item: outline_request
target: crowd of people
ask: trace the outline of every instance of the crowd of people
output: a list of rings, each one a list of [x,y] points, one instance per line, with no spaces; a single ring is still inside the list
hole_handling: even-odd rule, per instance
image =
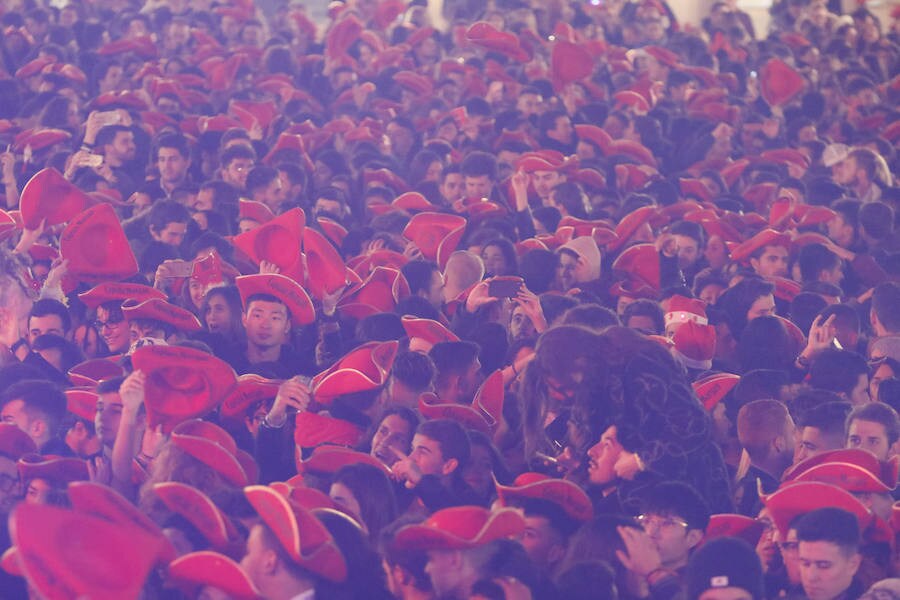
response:
[[[900,152],[900,8],[884,23],[860,1],[848,15],[826,0],[775,0],[765,33],[731,0],[716,0],[701,23],[679,23],[665,0],[446,0],[439,15],[422,0],[331,1],[325,22],[314,22],[303,7],[281,2],[267,14],[251,0],[9,0],[0,7],[0,435],[0,599],[470,599],[840,600],[900,598],[900,488]]]

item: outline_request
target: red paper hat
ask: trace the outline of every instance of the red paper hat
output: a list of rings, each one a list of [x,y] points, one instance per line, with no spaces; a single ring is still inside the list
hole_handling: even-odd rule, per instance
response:
[[[773,57],[760,69],[760,92],[766,102],[771,106],[784,106],[804,90],[805,79],[794,69],[781,60]]]
[[[605,156],[606,150],[613,141],[610,135],[603,129],[594,125],[580,124],[575,126],[575,130],[577,137],[581,140],[587,141],[597,146]]]
[[[572,238],[587,236],[593,236],[596,242],[599,237],[608,239],[601,245],[598,241],[598,246],[607,244],[617,238],[615,232],[610,229],[611,225],[608,221],[600,219],[596,220],[586,220],[580,219],[570,216],[565,216],[560,221],[557,228],[557,232],[566,227],[571,227],[573,230]]]
[[[231,109],[238,109],[250,114],[258,123],[265,130],[278,115],[280,111],[272,100],[264,101],[232,100],[229,105]]]
[[[19,563],[18,549],[14,546],[10,546],[0,557],[0,569],[15,577],[25,577],[24,573]]]
[[[237,382],[236,375],[229,364],[210,354],[193,348],[155,345],[138,348],[131,356],[134,369],[143,371],[146,376],[145,392],[148,426],[154,427],[162,423],[164,431],[169,432],[180,423],[207,414],[222,402],[228,392]]]
[[[331,28],[326,36],[324,53],[327,58],[332,59],[337,59],[347,55],[347,51],[365,29],[363,24],[355,15],[351,15],[337,20]]]
[[[317,217],[317,222],[324,233],[337,247],[341,247],[348,233],[348,231],[340,224],[333,220],[321,217]]]
[[[70,140],[72,136],[69,132],[60,129],[46,128],[35,128],[26,130],[16,135],[13,141],[12,148],[15,152],[23,153],[25,149],[30,147],[33,152],[45,149],[57,144]]]
[[[125,279],[139,273],[138,264],[129,244],[128,239],[112,207],[108,204],[99,204],[79,214],[67,225],[60,238],[60,256],[69,261],[68,274],[75,280],[93,283],[104,281]]]
[[[144,59],[150,59],[158,57],[158,51],[153,39],[149,36],[141,36],[136,38],[122,39],[112,41],[105,44],[98,49],[98,54],[104,56],[117,55],[132,52]]]
[[[399,193],[404,193],[410,190],[408,184],[400,177],[393,172],[386,168],[374,169],[364,169],[363,174],[363,184],[367,187],[374,183],[386,186]]]
[[[720,537],[737,537],[742,539],[755,548],[763,532],[763,525],[755,519],[739,514],[716,514],[711,516],[705,532],[704,543]]]
[[[791,246],[790,235],[780,233],[772,229],[765,229],[731,250],[731,259],[735,262],[748,262],[752,254],[758,250],[767,246],[783,246],[789,250]]]
[[[747,167],[750,163],[749,159],[744,158],[731,162],[718,171],[725,181],[729,189],[733,188],[740,178]]]
[[[378,389],[386,383],[399,345],[396,340],[386,342],[371,342],[361,345],[344,356],[328,369],[315,376],[311,381],[310,389],[318,404],[327,405],[339,396]]]
[[[88,481],[77,481],[69,484],[67,494],[73,509],[80,513],[103,519],[109,522],[125,527],[135,527],[152,537],[162,542],[158,556],[159,562],[164,564],[169,562],[178,554],[175,548],[167,539],[158,525],[137,507],[118,492],[106,485]]]
[[[169,564],[166,572],[169,581],[182,590],[190,597],[195,597],[202,588],[207,586],[216,588],[234,600],[256,600],[264,598],[247,574],[237,562],[225,555],[210,551],[199,551],[183,555]]]
[[[311,448],[326,444],[331,444],[341,446],[352,447],[359,443],[364,433],[359,427],[345,420],[310,412],[302,412],[297,414],[295,422],[295,443],[302,448]]]
[[[711,362],[715,353],[716,341],[716,334],[715,327],[711,325],[701,325],[694,321],[687,321],[676,330],[673,337],[675,348],[685,366],[696,369],[707,370],[711,367]]]
[[[20,200],[20,208],[24,224],[26,229],[37,229],[40,225],[42,220],[46,220],[46,225],[49,226],[67,222],[94,203],[90,197],[76,186],[68,181],[56,170],[52,168],[45,168],[37,173],[27,182],[22,190]]]
[[[54,62],[45,66],[41,71],[41,75],[55,75],[63,78],[73,83],[84,85],[87,81],[87,76],[82,70],[71,64]]]
[[[636,141],[624,139],[614,140],[607,148],[607,154],[612,156],[617,155],[623,155],[633,159],[640,163],[651,167],[655,169],[658,165],[657,160],[649,149]]]
[[[398,252],[392,250],[382,249],[365,255],[361,255],[353,258],[348,261],[348,267],[352,269],[360,278],[365,278],[369,276],[376,267],[384,267],[399,271],[409,262],[409,258]]]
[[[679,180],[679,186],[682,196],[686,198],[693,196],[703,202],[712,202],[712,194],[707,185],[701,179],[687,178],[683,178]]]
[[[437,207],[431,203],[419,192],[407,192],[400,195],[391,203],[391,207],[404,210],[410,212],[423,212],[434,211]]]
[[[32,439],[16,425],[9,423],[0,423],[0,455],[16,461],[28,454],[33,454],[37,452],[37,447]]]
[[[570,481],[532,472],[526,472],[517,477],[512,486],[506,486],[496,483],[498,498],[502,506],[515,505],[517,500],[528,499],[547,500],[561,507],[569,517],[577,521],[586,522],[591,520],[594,514],[593,506],[589,497],[579,486]]]
[[[182,422],[172,430],[171,441],[179,448],[205,464],[220,474],[234,486],[246,486],[249,482],[250,478],[238,457],[238,449],[232,437],[223,429],[211,423],[197,419],[193,419]]]
[[[289,311],[292,326],[297,327],[314,322],[316,318],[315,309],[309,297],[300,284],[288,277],[278,274],[259,274],[242,276],[235,279],[235,283],[238,288],[245,311],[247,310],[249,297],[259,294],[273,295],[286,305]]]
[[[126,320],[153,320],[167,324],[179,331],[186,332],[194,332],[202,330],[202,325],[197,317],[189,311],[159,298],[153,298],[140,302],[133,300],[128,300],[122,304],[122,311]]]
[[[810,165],[809,158],[803,153],[798,150],[791,148],[782,148],[778,149],[768,150],[760,153],[760,158],[765,161],[780,164],[791,164],[804,169],[808,169]]]
[[[89,474],[86,461],[79,458],[69,457],[57,457],[43,456],[36,454],[30,454],[20,458],[16,464],[20,479],[23,483],[35,479],[43,479],[57,486],[64,486],[71,482],[89,480]]]
[[[827,223],[837,216],[837,212],[827,207],[822,206],[806,205],[795,205],[794,213],[798,220],[797,227],[802,228],[815,227],[819,225]]]
[[[269,487],[270,487],[284,497],[292,504],[300,507],[309,511],[323,509],[333,510],[339,512],[349,517],[340,506],[335,503],[329,496],[315,488],[299,487],[303,485],[302,481],[298,482],[298,485],[291,485],[291,481],[287,482],[272,482]],[[301,475],[291,479],[302,479]],[[361,528],[363,527],[358,522],[357,524]]]
[[[638,115],[643,115],[648,113],[651,107],[649,102],[646,97],[636,91],[628,90],[622,90],[614,94],[613,97],[616,102],[616,106],[620,108],[629,108]]]
[[[538,171],[561,171],[571,167],[572,162],[567,162],[565,156],[559,152],[551,150],[539,150],[541,151],[527,152],[522,154],[516,163],[516,170],[522,170],[529,174]]]
[[[419,318],[407,315],[402,317],[401,321],[408,338],[416,338],[422,340],[430,346],[442,342],[452,341],[454,342],[459,341],[459,338],[442,324],[431,319]]]
[[[500,31],[487,22],[481,21],[473,24],[465,31],[466,39],[471,43],[487,50],[503,54],[516,61],[523,62],[530,60],[530,54],[521,47],[519,40],[514,34]]]
[[[658,46],[645,46],[642,50],[654,58],[662,64],[673,68],[678,66],[679,62],[679,56],[674,52],[668,49]]]
[[[15,73],[15,77],[19,79],[25,79],[40,74],[45,67],[55,62],[55,58],[51,56],[40,56],[30,61],[18,69]]]
[[[263,159],[264,163],[268,164],[274,156],[276,152],[283,150],[292,150],[305,157],[307,153],[307,148],[302,135],[283,132],[279,136],[271,149]]]
[[[502,508],[493,512],[481,507],[473,506],[460,506],[441,510],[433,514],[422,524],[403,527],[397,532],[394,542],[397,548],[407,550],[459,550],[479,547],[495,540],[519,536],[525,529],[524,518],[517,509]]]
[[[653,244],[638,244],[628,248],[613,262],[613,271],[632,279],[644,283],[651,288],[658,291],[660,287],[660,269],[658,252]]]
[[[707,411],[711,410],[740,382],[740,376],[728,373],[717,373],[696,381],[692,385],[697,396]]]
[[[264,260],[276,264],[283,274],[302,282],[302,265],[300,253],[306,216],[301,208],[294,208],[248,232],[233,237],[234,246],[241,250],[257,264]]]
[[[393,311],[399,301],[410,295],[409,285],[400,271],[384,267],[376,267],[362,283],[355,285],[347,290],[339,302],[338,307],[343,314],[352,318],[361,319],[372,314]]]
[[[645,206],[634,210],[624,217],[616,227],[615,232],[618,237],[618,241],[610,244],[609,250],[614,252],[620,249],[631,237],[641,225],[650,221],[657,208],[653,206]]]
[[[99,395],[93,389],[73,388],[68,388],[65,392],[67,403],[67,411],[84,420],[93,424],[96,411],[96,406]]]
[[[78,294],[79,299],[89,308],[93,309],[108,302],[123,302],[130,299],[142,302],[152,299],[164,300],[168,297],[164,293],[152,287],[140,284],[111,282],[98,283],[89,291]]]
[[[243,417],[247,410],[265,400],[274,399],[283,380],[266,379],[256,374],[246,374],[238,377],[237,384],[226,396],[222,403],[221,410],[222,416],[226,418]]]
[[[280,542],[283,548],[294,562],[307,571],[334,582],[343,582],[347,576],[347,566],[344,558],[327,529],[312,513],[298,506],[293,506],[281,495],[270,487],[262,486],[250,486],[244,490],[246,497],[266,525]]]
[[[431,80],[424,76],[411,71],[399,71],[393,75],[393,80],[402,87],[411,91],[420,97],[427,97],[433,93],[433,85]]]
[[[810,469],[828,463],[835,463],[850,464],[863,469],[875,475],[888,487],[892,489],[896,486],[898,478],[898,464],[897,460],[879,461],[871,452],[857,448],[848,448],[828,451],[815,455],[788,468],[782,476],[782,481],[787,482],[796,480]]]
[[[446,237],[467,224],[465,218],[455,215],[427,212],[418,214],[412,217],[403,232],[403,236],[414,243],[419,248],[426,260],[437,261],[439,247]]]
[[[153,490],[170,511],[180,515],[193,525],[209,543],[212,548],[223,551],[231,548],[240,537],[230,519],[216,505],[209,497],[192,486],[176,482],[165,482],[153,485]]]
[[[594,59],[583,46],[564,40],[557,40],[551,52],[551,63],[550,68],[555,89],[560,89],[573,82],[579,81],[590,76],[594,67]]]
[[[419,399],[419,412],[427,419],[449,418],[457,421],[468,428],[480,431],[491,437],[499,426],[503,417],[503,406],[505,398],[505,391],[502,373],[499,369],[486,378],[477,391],[471,405],[464,405],[453,403],[440,403],[439,399],[435,394],[428,392],[421,395]]]
[[[240,275],[236,268],[223,260],[216,250],[212,250],[207,255],[193,261],[190,279],[199,283],[205,290],[213,286],[225,284],[233,280]]]
[[[827,462],[810,468],[794,478],[796,482],[812,481],[831,484],[852,493],[889,493],[893,490],[869,470],[854,464],[837,462]]]
[[[67,374],[72,384],[76,386],[95,387],[99,382],[103,380],[121,376],[125,374],[124,369],[113,361],[105,358],[91,359],[78,364],[70,369]]]
[[[86,514],[49,505],[20,503],[10,517],[10,535],[18,555],[18,563],[30,585],[41,597],[51,599],[74,598],[90,598],[98,600],[108,600],[139,597],[147,577],[165,543],[162,539],[151,537],[138,528],[125,526]]]
[[[668,311],[665,315],[665,322],[666,326],[672,323],[684,323],[688,321],[692,321],[705,326],[708,322],[706,311],[706,303],[699,299],[689,298],[676,294],[670,298],[668,306]]]
[[[312,296],[320,300],[327,294],[332,294],[346,285],[346,267],[341,256],[330,241],[321,233],[311,228],[306,228],[303,233],[303,247],[306,258],[306,266],[309,277],[309,289]]]
[[[309,458],[304,461],[298,461],[297,468],[298,472],[302,474],[307,472],[332,475],[347,465],[363,463],[375,467],[390,477],[391,471],[382,462],[370,455],[340,446],[332,446],[326,445],[315,448]]]
[[[831,484],[816,482],[797,482],[785,486],[770,495],[761,498],[780,534],[782,539],[786,539],[791,523],[798,517],[819,508],[830,507],[843,509],[856,516],[861,531],[865,531],[873,520],[873,515],[859,500],[846,491]]]
[[[242,199],[239,199],[239,219],[242,220],[246,219],[255,221],[261,224],[267,223],[275,218],[274,214],[268,206],[260,202]]]

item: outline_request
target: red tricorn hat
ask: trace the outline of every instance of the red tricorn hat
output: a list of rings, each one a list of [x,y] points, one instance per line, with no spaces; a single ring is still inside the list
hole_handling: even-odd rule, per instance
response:
[[[739,514],[716,514],[711,516],[705,532],[704,542],[721,537],[737,537],[745,540],[752,547],[756,547],[763,532],[763,525],[755,519]]]
[[[189,311],[159,298],[152,298],[141,302],[134,300],[128,300],[123,303],[122,310],[124,317],[128,320],[152,320],[167,324],[179,331],[186,332],[194,332],[202,330],[202,325],[197,317]]]
[[[310,512],[298,506],[293,506],[278,492],[266,486],[250,486],[244,490],[246,497],[259,515],[263,522],[273,533],[292,560],[300,567],[314,574],[330,581],[341,582],[347,578],[347,567],[345,559],[325,526]]]
[[[106,485],[88,481],[78,481],[69,483],[67,493],[73,509],[79,512],[103,519],[107,521],[127,527],[136,527],[152,537],[161,540],[163,544],[159,552],[158,559],[160,563],[167,563],[175,557],[177,553],[176,549],[167,539],[158,525],[143,512],[118,492]]]
[[[32,439],[16,425],[9,423],[0,423],[0,455],[16,461],[26,455],[36,453],[37,447]]]
[[[235,550],[234,545],[239,539],[239,535],[229,517],[224,514],[208,496],[190,485],[176,482],[164,482],[153,485],[153,490],[170,511],[180,515],[192,524],[198,530],[214,549],[222,551]]]
[[[365,255],[359,255],[348,260],[348,267],[357,274],[360,279],[368,277],[376,267],[385,267],[399,271],[409,262],[409,258],[399,252],[386,249],[380,249]]]
[[[252,230],[233,237],[233,244],[248,256],[257,264],[264,260],[275,264],[280,270],[282,274],[298,281],[303,281],[302,259],[300,254],[306,217],[302,209],[294,208]]]
[[[496,483],[496,487],[499,501],[504,506],[515,505],[517,500],[530,499],[537,499],[549,501],[561,507],[569,517],[577,521],[585,522],[591,520],[594,514],[593,506],[589,497],[579,486],[570,481],[533,472],[527,472],[518,476],[510,487]]]
[[[146,376],[146,407],[149,427],[161,424],[166,432],[171,431],[181,422],[205,415],[221,403],[229,391],[238,382],[232,367],[215,356],[193,348],[157,345],[138,348],[131,356],[135,370],[142,370]]]
[[[459,506],[441,510],[433,514],[422,524],[406,526],[400,529],[395,536],[394,542],[397,548],[408,550],[458,550],[476,548],[496,540],[517,537],[525,530],[524,518],[517,509],[503,508],[493,512],[479,506]]]
[[[32,151],[38,151],[68,140],[72,137],[71,133],[60,129],[48,128],[36,128],[23,131],[15,136],[12,146],[13,150],[17,152],[24,152],[26,148],[31,148]]]
[[[613,270],[619,274],[646,285],[654,290],[659,291],[660,287],[660,269],[658,252],[653,244],[638,244],[630,247],[617,257],[613,264]]]
[[[232,418],[244,416],[247,410],[265,400],[274,399],[283,380],[267,379],[259,375],[250,373],[238,377],[236,386],[231,389],[222,402],[221,413],[224,418]]]
[[[811,468],[827,463],[838,463],[853,464],[874,474],[886,485],[891,488],[895,488],[898,477],[898,464],[896,460],[880,461],[869,451],[857,448],[847,448],[822,452],[790,467],[785,471],[782,477],[783,482],[793,481]]]
[[[729,373],[717,373],[696,381],[692,384],[694,391],[701,402],[708,411],[715,407],[740,381],[740,376]]]
[[[123,302],[130,299],[142,302],[152,299],[166,300],[166,294],[152,287],[140,284],[113,282],[98,283],[89,291],[78,294],[79,299],[89,308],[93,309],[108,302]]]
[[[36,454],[22,456],[16,463],[20,479],[24,482],[34,479],[43,479],[59,486],[64,486],[71,482],[89,480],[89,474],[86,461],[82,459],[73,457],[43,456]]]
[[[319,404],[328,405],[339,396],[378,389],[386,383],[400,344],[396,340],[386,342],[368,342],[349,352],[328,369],[315,376],[311,381],[310,389],[315,399]]]
[[[71,368],[67,374],[72,384],[76,386],[95,387],[99,382],[103,380],[121,376],[125,374],[124,369],[114,362],[106,358],[91,359],[78,364]]]
[[[460,216],[441,213],[424,212],[412,217],[403,232],[403,236],[414,243],[422,253],[425,259],[436,262],[439,248],[446,237],[467,224],[465,218]]]
[[[594,125],[580,124],[575,126],[575,131],[578,138],[585,141],[592,143],[598,147],[605,156],[606,150],[613,141],[612,137],[604,130],[600,127]]]
[[[875,517],[863,503],[848,492],[834,485],[818,482],[796,482],[784,486],[775,492],[761,498],[780,534],[782,539],[786,539],[791,524],[797,517],[819,508],[828,507],[840,508],[856,515],[861,531],[865,531]]]
[[[196,419],[181,422],[172,430],[171,441],[179,448],[216,471],[234,486],[244,486],[251,482],[239,451],[232,437],[223,429],[209,422]]]
[[[364,433],[359,427],[349,421],[311,412],[301,412],[296,415],[295,424],[295,442],[299,448],[311,448],[326,444],[351,447],[359,443]]]
[[[520,45],[519,40],[514,34],[497,30],[494,26],[481,20],[471,25],[465,32],[466,39],[473,44],[488,50],[503,54],[516,61],[523,62],[530,60],[530,54]]]
[[[429,348],[435,344],[442,342],[453,341],[459,341],[459,338],[442,324],[433,320],[406,315],[402,317],[401,321],[408,338],[411,340],[411,346],[415,345],[412,341],[413,339],[420,340],[419,347],[423,344]]]
[[[834,485],[851,493],[890,493],[893,488],[889,487],[870,470],[854,464],[838,462],[828,462],[811,467],[798,475],[792,480],[797,482],[808,481],[815,481]]]
[[[308,287],[313,297],[320,300],[327,294],[332,294],[346,285],[346,266],[341,256],[332,243],[321,233],[311,228],[306,228],[303,233],[303,247],[306,258],[306,266],[309,283]]]
[[[81,419],[85,420],[93,424],[94,419],[96,412],[96,406],[99,395],[93,389],[75,388],[70,388],[65,391],[67,406],[67,411]]]
[[[789,235],[778,232],[772,229],[765,229],[731,250],[731,261],[738,262],[745,262],[749,260],[754,252],[767,246],[782,246],[790,250],[791,246],[791,240]]]
[[[248,309],[248,301],[252,296],[260,294],[273,296],[280,300],[288,308],[292,326],[296,327],[309,324],[315,321],[315,309],[309,297],[300,284],[288,277],[278,274],[258,274],[242,276],[235,279],[235,283],[238,288],[245,311]]]
[[[260,202],[242,199],[239,199],[239,220],[253,220],[260,224],[264,224],[274,219],[275,215],[268,206]]]
[[[586,78],[592,74],[595,62],[592,56],[584,47],[571,41],[557,40],[551,52],[551,72],[554,85],[558,90],[571,83]]]
[[[212,250],[206,255],[193,261],[191,272],[190,279],[197,282],[206,290],[211,287],[228,283],[240,275],[236,268],[223,260],[216,250]]]
[[[348,233],[348,231],[339,223],[330,219],[322,217],[317,217],[317,222],[326,236],[337,246],[341,246]]]
[[[683,197],[688,197],[692,196],[704,202],[712,202],[712,193],[709,188],[703,180],[694,178],[681,178],[679,181],[679,187]]]
[[[399,301],[410,295],[409,286],[405,278],[399,270],[382,267],[376,267],[363,282],[355,285],[346,291],[339,302],[338,307],[343,314],[352,318],[361,319],[372,314],[384,312],[392,312]]]
[[[26,229],[37,229],[44,219],[48,226],[67,222],[94,203],[90,196],[64,178],[56,169],[48,167],[36,173],[23,187],[20,197],[20,208],[24,224]]]
[[[771,106],[784,106],[804,90],[805,79],[793,68],[780,59],[772,58],[760,69],[760,92],[765,101]]]
[[[224,593],[233,600],[258,600],[264,597],[241,566],[230,557],[211,551],[199,551],[182,555],[168,565],[166,573],[169,581],[184,592],[190,597],[195,597],[205,587],[213,587]]]
[[[107,204],[100,204],[88,209],[78,215],[67,225],[60,238],[60,255],[69,261],[68,273],[74,280],[92,283],[121,280],[139,273],[138,264],[129,244],[128,239],[111,205]]]
[[[475,429],[491,437],[501,423],[505,393],[502,371],[497,370],[488,377],[480,386],[470,406],[453,403],[441,403],[435,394],[428,392],[421,395],[419,399],[419,412],[427,419],[450,418],[462,424],[469,429]]]
[[[716,345],[716,333],[715,326],[700,324],[694,321],[687,321],[676,330],[672,339],[675,345],[675,349],[685,366],[695,369],[707,370],[711,367]]]
[[[130,527],[80,512],[47,505],[20,503],[10,516],[10,534],[12,542],[17,549],[18,563],[31,587],[35,589],[41,597],[50,599],[75,598],[90,598],[98,600],[109,600],[139,597],[147,577],[165,543],[163,539],[151,537],[137,527]]]
[[[652,218],[656,211],[656,207],[652,206],[645,206],[634,210],[626,215],[615,228],[615,232],[619,239],[609,245],[609,250],[615,252],[624,246],[639,227],[648,222]]]
[[[299,473],[315,473],[332,475],[345,466],[360,463],[376,467],[387,475],[391,474],[390,470],[379,460],[368,454],[356,451],[345,447],[326,445],[316,447],[307,460],[297,462],[297,469]]]

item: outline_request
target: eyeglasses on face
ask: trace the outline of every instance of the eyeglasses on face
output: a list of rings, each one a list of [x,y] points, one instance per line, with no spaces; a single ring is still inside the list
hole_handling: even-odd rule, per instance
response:
[[[688,528],[689,524],[684,520],[679,518],[670,516],[666,517],[655,515],[640,514],[636,518],[638,524],[646,530],[649,529],[663,530],[678,527]]]

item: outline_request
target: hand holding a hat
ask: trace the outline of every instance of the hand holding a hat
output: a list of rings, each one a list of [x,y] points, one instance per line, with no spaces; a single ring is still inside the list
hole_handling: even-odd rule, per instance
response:
[[[60,257],[57,257],[52,263],[44,282],[43,287],[47,289],[55,289],[60,287],[63,279],[66,275],[69,263],[68,259]]]
[[[259,266],[259,274],[280,274],[280,268],[274,263],[265,260],[261,260]]]
[[[519,169],[511,176],[510,180],[515,199],[516,206],[516,210],[519,211],[525,210],[528,206],[528,200],[527,189],[530,181],[530,177],[524,170]]]
[[[144,402],[145,396],[146,375],[140,370],[136,370],[127,376],[121,385],[119,391],[123,407],[123,416],[135,418]]]
[[[397,461],[393,464],[391,468],[394,478],[398,481],[402,481],[407,489],[413,489],[418,485],[422,478],[423,474],[418,465],[408,456],[398,449],[391,447],[390,450],[397,456]]]
[[[321,300],[323,313],[326,317],[330,317],[334,315],[336,311],[337,305],[341,297],[348,286],[347,284],[336,289],[333,293],[324,292]]]
[[[286,419],[288,408],[292,408],[299,412],[305,412],[309,405],[311,399],[310,392],[308,385],[301,377],[297,376],[285,381],[279,386],[273,406],[266,416],[265,421],[271,426],[276,428],[282,426]]]
[[[28,252],[44,232],[46,221],[44,218],[40,223],[37,228],[33,229],[24,228],[18,243],[13,252],[16,254],[24,254]]]
[[[616,550],[616,556],[627,569],[645,578],[652,573],[660,569],[662,564],[660,554],[655,543],[645,531],[629,526],[618,526],[617,530],[625,546],[626,551]]]

